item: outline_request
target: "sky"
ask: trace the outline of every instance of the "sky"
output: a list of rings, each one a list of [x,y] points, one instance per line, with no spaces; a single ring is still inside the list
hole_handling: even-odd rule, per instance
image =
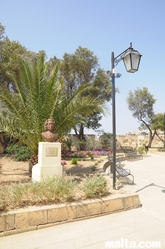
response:
[[[36,52],[43,50],[45,51],[48,59],[54,56],[62,60],[64,53],[74,53],[79,46],[87,48],[95,54],[99,59],[99,66],[106,71],[111,69],[111,53],[114,52],[115,57],[121,53],[129,47],[131,42],[134,49],[138,51],[142,56],[138,72],[132,74],[126,72],[125,67],[122,61],[116,66],[116,71],[123,75],[115,80],[115,86],[120,90],[116,95],[116,134],[120,135],[137,130],[140,124],[132,115],[128,107],[126,100],[130,90],[132,91],[146,87],[156,100],[154,107],[155,113],[164,113],[165,109],[164,105],[165,101],[165,36],[165,0],[82,0],[4,0],[0,0],[0,22],[5,28],[5,33],[10,40],[17,41],[30,50]],[[101,122],[102,126],[98,129],[112,134],[112,108],[111,103],[108,103],[109,111]],[[94,133],[94,131],[88,130],[87,133]]]

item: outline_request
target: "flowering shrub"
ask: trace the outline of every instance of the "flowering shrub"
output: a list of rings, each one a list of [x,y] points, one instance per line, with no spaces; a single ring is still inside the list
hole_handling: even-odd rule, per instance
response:
[[[66,160],[61,160],[61,164],[63,167],[66,163]]]
[[[67,158],[85,158],[89,157],[92,158],[100,156],[104,156],[108,155],[107,156],[111,154],[112,152],[111,150],[105,151],[107,150],[96,150],[92,151],[80,151],[76,152],[68,151],[66,155]]]

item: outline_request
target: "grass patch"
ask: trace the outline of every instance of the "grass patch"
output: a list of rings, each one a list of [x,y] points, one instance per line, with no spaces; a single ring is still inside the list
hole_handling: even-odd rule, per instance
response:
[[[85,194],[85,195],[87,198],[91,198],[101,196],[105,196],[107,193],[108,192],[107,183],[105,179],[102,175],[98,175],[98,174],[91,177],[90,176],[88,177],[86,176],[83,184],[82,189]]]
[[[76,183],[73,181],[68,177],[63,178],[59,177],[54,177],[41,182],[40,182],[20,184],[13,184],[9,186],[2,187],[0,190],[0,197],[1,195],[0,204],[0,210],[11,209],[19,208],[21,207],[35,205],[45,205],[55,203],[63,202],[71,200],[74,196],[76,187]]]
[[[81,186],[69,176],[48,178],[49,179],[39,182],[35,182],[15,184],[3,186],[0,190],[0,211],[15,209],[28,206],[39,205],[47,205],[51,204],[62,203],[70,201],[74,201],[76,198],[76,194],[79,190],[83,191],[82,195],[83,199],[88,198],[94,197],[103,196],[107,194],[107,183],[103,176],[99,175],[95,175],[91,177],[86,177]],[[81,196],[78,197],[81,199]]]

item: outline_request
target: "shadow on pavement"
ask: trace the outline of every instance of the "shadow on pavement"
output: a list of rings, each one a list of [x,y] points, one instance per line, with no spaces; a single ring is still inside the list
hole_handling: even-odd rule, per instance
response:
[[[141,191],[148,187],[154,186],[159,188],[163,188],[162,192],[165,193],[165,187],[157,185],[153,183],[152,183],[148,185],[147,185],[144,187],[134,192],[136,192],[136,193]]]

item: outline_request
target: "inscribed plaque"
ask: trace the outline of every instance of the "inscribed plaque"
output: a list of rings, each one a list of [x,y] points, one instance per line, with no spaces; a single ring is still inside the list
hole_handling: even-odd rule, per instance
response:
[[[58,155],[58,148],[46,148],[46,157],[57,157]]]

